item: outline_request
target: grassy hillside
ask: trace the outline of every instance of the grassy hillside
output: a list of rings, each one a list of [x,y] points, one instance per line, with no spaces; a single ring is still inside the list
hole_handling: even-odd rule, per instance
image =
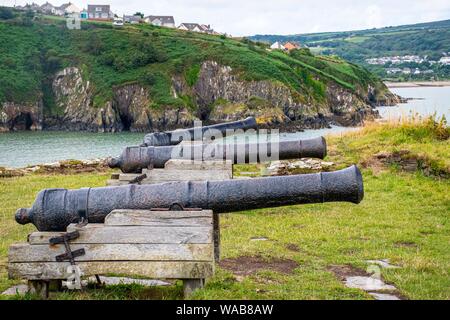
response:
[[[288,35],[284,36],[278,35],[256,35],[250,39],[271,43],[275,41],[297,41],[302,44],[311,47],[314,52],[319,52],[325,55],[336,55],[353,62],[363,65],[382,76],[385,75],[384,71],[381,67],[366,65],[365,60],[369,58],[400,55],[414,55],[427,56],[432,60],[438,60],[446,53],[450,53],[450,20],[410,25],[355,31],[308,34]],[[433,70],[435,72],[429,77],[442,78],[450,78],[450,67],[436,66],[425,65],[424,68]],[[407,67],[417,67],[415,66],[404,66]]]
[[[194,33],[146,25],[127,26],[122,28],[113,28],[110,23],[94,23],[82,22],[82,30],[68,30],[65,25],[65,21],[54,17],[39,16],[29,19],[16,13],[15,18],[0,20],[0,101],[31,101],[43,93],[46,110],[52,110],[52,99],[49,87],[51,77],[56,71],[68,66],[80,66],[86,80],[90,81],[94,88],[96,96],[94,103],[98,107],[112,97],[112,87],[126,83],[138,82],[149,87],[153,106],[184,105],[194,107],[191,99],[185,97],[173,98],[171,90],[171,76],[176,74],[184,76],[187,83],[192,86],[196,83],[200,64],[206,60],[214,60],[222,64],[231,66],[244,80],[264,80],[277,81],[289,86],[296,97],[301,101],[323,102],[325,88],[330,82],[357,92],[365,92],[369,83],[376,87],[381,91],[386,90],[378,78],[362,68],[342,60],[311,56],[308,51],[298,51],[291,55],[280,52],[269,52],[264,45],[258,45],[245,39],[239,41],[219,36]]]
[[[221,241],[223,262],[217,266],[216,275],[192,298],[199,299],[373,299],[368,294],[360,290],[347,288],[332,270],[352,270],[361,274],[368,268],[367,260],[387,259],[399,269],[381,269],[381,275],[385,281],[398,288],[397,294],[408,299],[450,299],[449,255],[450,215],[449,178],[436,177],[436,172],[450,173],[449,130],[433,122],[409,124],[372,125],[354,133],[328,138],[329,152],[328,159],[336,163],[335,169],[358,163],[362,170],[365,188],[365,198],[361,204],[335,203],[295,206],[273,209],[250,210],[221,216]],[[23,242],[34,227],[18,225],[13,218],[16,208],[29,206],[34,200],[36,193],[43,188],[57,187],[72,188],[104,186],[109,174],[93,174],[63,175],[33,174],[16,178],[0,178],[0,221],[0,293],[15,282],[7,279],[7,249],[12,242]],[[123,285],[100,288],[91,287],[81,292],[64,292],[51,295],[55,299],[180,299],[182,290],[179,284],[166,288],[147,288],[137,285]],[[401,169],[401,163],[383,164],[374,160],[379,152],[392,153],[408,149],[410,158],[419,159],[433,168],[435,172],[420,169],[407,172]],[[259,171],[257,166],[235,166],[235,174],[239,175],[244,171]],[[251,241],[256,237],[266,237],[268,241]]]

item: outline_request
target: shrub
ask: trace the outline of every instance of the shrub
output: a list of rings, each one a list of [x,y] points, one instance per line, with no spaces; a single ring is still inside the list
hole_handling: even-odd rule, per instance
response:
[[[198,80],[199,75],[200,71],[200,65],[196,64],[195,64],[188,69],[185,74],[185,79],[187,83],[190,87],[194,86]]]
[[[13,19],[15,16],[12,10],[13,9],[11,9],[7,7],[0,7],[0,19],[9,20],[9,19]]]

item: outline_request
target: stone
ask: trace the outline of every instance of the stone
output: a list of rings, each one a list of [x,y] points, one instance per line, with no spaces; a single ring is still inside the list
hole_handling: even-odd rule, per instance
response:
[[[265,237],[253,237],[249,240],[254,241],[268,241],[269,239]]]
[[[379,293],[373,292],[369,292],[369,294],[375,298],[377,300],[387,301],[390,300],[402,300],[396,296],[391,294]]]
[[[386,284],[382,280],[366,276],[354,276],[345,278],[345,285],[350,288],[354,288],[359,289],[366,291],[395,291],[396,289],[394,286]]]
[[[396,269],[401,267],[393,265],[390,264],[388,259],[384,259],[382,260],[371,260],[365,261],[370,264],[374,264],[386,269]]]
[[[20,284],[9,288],[3,292],[2,291],[2,295],[4,295],[13,296],[17,294],[19,295],[23,295],[27,293],[29,289],[27,285],[25,284]]]

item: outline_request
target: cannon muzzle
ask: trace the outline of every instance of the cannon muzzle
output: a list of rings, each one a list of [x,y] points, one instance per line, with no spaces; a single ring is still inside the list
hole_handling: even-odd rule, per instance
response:
[[[172,146],[152,147],[154,146],[144,147],[138,146],[128,147],[123,151],[122,155],[116,158],[109,158],[108,165],[112,168],[119,168],[125,173],[139,173],[146,168],[164,168],[165,163],[171,159],[198,160],[196,161],[215,160],[230,160],[234,163],[256,163],[277,160],[304,158],[310,157],[323,159],[326,155],[326,140],[322,137],[306,140],[301,140],[283,141],[275,143],[268,142],[237,144],[193,144]]]
[[[218,133],[223,137],[229,132],[239,130],[257,129],[257,123],[255,117],[249,117],[243,120],[225,123],[221,123],[197,128],[181,129],[172,131],[149,133],[144,138],[143,147],[150,146],[163,146],[178,145],[182,140],[189,141],[202,140]],[[195,134],[195,130],[198,130],[198,135]]]
[[[357,204],[361,202],[364,196],[362,176],[356,165],[340,171],[311,174],[260,178],[240,180],[172,182],[152,185],[130,185],[113,187],[89,188],[76,190],[58,189],[48,189],[40,192],[31,208],[19,209],[16,214],[16,221],[21,224],[33,223],[39,231],[64,231],[69,224],[78,222],[82,216],[92,223],[101,223],[112,210],[119,209],[136,209],[147,210],[155,208],[195,208],[210,209],[217,213],[232,212],[253,209],[313,203],[334,202],[351,202]]]

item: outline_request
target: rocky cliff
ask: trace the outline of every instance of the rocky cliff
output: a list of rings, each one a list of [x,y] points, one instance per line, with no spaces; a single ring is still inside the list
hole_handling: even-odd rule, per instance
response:
[[[79,68],[73,67],[66,68],[55,74],[51,86],[57,112],[45,113],[41,100],[29,105],[17,105],[13,103],[3,103],[0,109],[0,131],[19,130],[68,130],[75,131],[82,130],[98,132],[113,132],[126,130],[144,132],[172,129],[191,125],[195,119],[200,119],[207,123],[241,119],[251,115],[256,116],[261,125],[284,127],[290,129],[323,127],[333,123],[343,125],[354,125],[375,114],[373,107],[378,104],[394,104],[398,102],[398,97],[389,93],[381,94],[369,86],[367,92],[353,92],[331,83],[326,88],[326,100],[319,104],[315,104],[302,101],[283,83],[269,80],[259,81],[243,81],[232,68],[213,61],[206,61],[201,66],[196,83],[190,87],[181,75],[172,77],[172,90],[174,97],[183,96],[193,101],[193,107],[178,106],[152,107],[149,88],[137,83],[130,83],[113,88],[113,97],[100,107],[94,107],[94,91],[89,81],[84,79]]]

